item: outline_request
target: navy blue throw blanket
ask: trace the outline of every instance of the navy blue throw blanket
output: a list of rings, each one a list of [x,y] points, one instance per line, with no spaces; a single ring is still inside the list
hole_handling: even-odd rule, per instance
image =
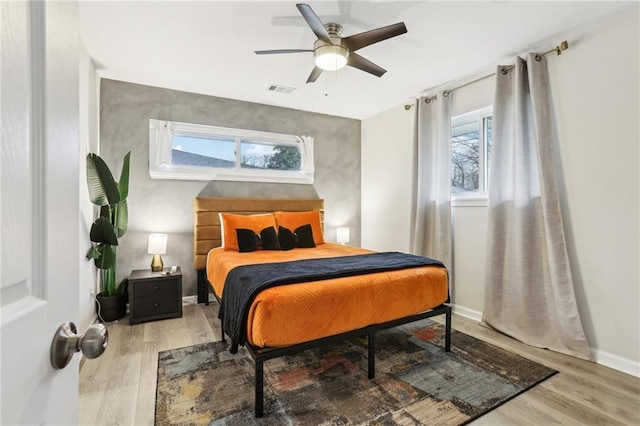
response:
[[[218,317],[223,320],[224,330],[231,340],[230,353],[237,353],[239,343],[244,345],[246,337],[246,325],[250,306],[259,292],[268,288],[281,285],[322,280],[373,273],[434,265],[444,267],[440,261],[424,257],[395,252],[384,252],[340,257],[300,260],[296,261],[238,266],[231,270],[227,276],[220,305]]]

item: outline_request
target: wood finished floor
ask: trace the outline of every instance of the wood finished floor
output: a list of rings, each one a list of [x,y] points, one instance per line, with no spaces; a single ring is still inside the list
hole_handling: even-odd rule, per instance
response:
[[[126,318],[119,323],[108,325],[109,337],[108,348],[100,358],[83,362],[80,370],[79,425],[154,425],[157,357],[159,351],[217,340],[220,336],[219,321],[215,320],[217,304],[209,305],[183,305],[183,318],[150,322],[131,326]],[[453,325],[455,329],[558,370],[560,373],[473,422],[472,425],[640,425],[640,379],[597,364],[579,360],[545,350],[530,347],[479,325],[474,321],[454,315]]]

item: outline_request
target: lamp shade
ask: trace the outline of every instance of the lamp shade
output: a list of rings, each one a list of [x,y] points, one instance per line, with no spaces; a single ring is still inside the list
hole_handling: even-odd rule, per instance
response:
[[[337,228],[337,242],[340,243],[345,243],[349,242],[349,228],[347,227],[341,227]]]
[[[159,234],[155,233],[153,234],[149,234],[148,247],[148,254],[165,254],[167,246],[167,234]]]

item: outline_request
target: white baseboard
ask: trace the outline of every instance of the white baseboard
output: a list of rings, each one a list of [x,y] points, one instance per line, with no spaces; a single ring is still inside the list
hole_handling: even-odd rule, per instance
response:
[[[594,360],[597,363],[636,377],[640,377],[640,363],[629,359],[594,348],[591,348],[591,352]]]
[[[592,357],[596,363],[636,377],[640,377],[640,363],[629,359],[594,348],[591,348]],[[481,322],[483,313],[478,311],[454,304],[453,306],[453,313],[470,319],[477,322]]]
[[[183,296],[182,299],[183,305],[186,304],[197,304],[197,296],[195,295],[191,296]]]
[[[480,322],[482,318],[482,312],[481,312],[461,306],[453,304],[453,313],[470,319],[475,321]]]
[[[198,304],[197,302],[197,298],[196,294],[191,296],[183,296],[182,300],[184,305],[185,304]],[[214,302],[215,300],[215,296],[214,298],[213,294],[209,293],[209,302]]]

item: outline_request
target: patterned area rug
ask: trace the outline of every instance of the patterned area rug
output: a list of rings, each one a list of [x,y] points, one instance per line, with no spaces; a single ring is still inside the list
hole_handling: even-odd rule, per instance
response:
[[[243,347],[235,356],[228,353],[227,343],[215,342],[160,352],[156,404],[156,425],[281,425],[285,424],[318,425],[462,425],[484,414],[553,375],[556,371],[486,343],[460,332],[452,331],[452,352],[444,353],[444,326],[427,319],[381,332],[376,335],[376,379],[367,379],[367,347],[365,338],[347,341],[328,348],[309,350],[296,355],[271,360],[264,363],[265,381],[264,419],[254,419],[254,363]]]

